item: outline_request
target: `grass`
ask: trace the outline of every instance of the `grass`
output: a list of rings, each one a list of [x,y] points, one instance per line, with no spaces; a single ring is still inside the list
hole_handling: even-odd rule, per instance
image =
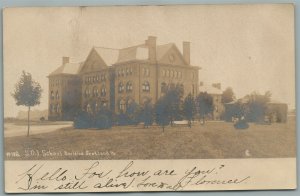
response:
[[[42,160],[79,159],[83,160],[92,159],[194,159],[249,158],[263,158],[296,157],[296,146],[295,117],[291,117],[286,124],[259,125],[255,124],[250,124],[250,128],[245,130],[238,130],[234,129],[233,124],[224,122],[208,122],[203,126],[199,124],[195,124],[192,128],[184,127],[167,127],[163,133],[160,127],[154,126],[146,130],[141,126],[134,126],[114,127],[108,130],[76,130],[71,127],[58,130],[53,132],[34,135],[29,137],[21,136],[5,138],[5,150],[7,160],[16,160],[20,159],[37,160]],[[32,156],[24,157],[29,150],[38,150],[39,154],[35,151]],[[18,152],[19,157],[13,156],[7,156],[11,152]],[[52,156],[43,156],[41,152],[51,152]],[[73,156],[64,156],[65,151],[69,153],[73,152]],[[96,155],[87,154],[85,151],[94,152]]]

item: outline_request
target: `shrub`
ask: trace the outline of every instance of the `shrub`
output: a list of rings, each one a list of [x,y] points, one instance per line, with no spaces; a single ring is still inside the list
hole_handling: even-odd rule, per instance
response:
[[[99,113],[98,115],[97,113],[95,120],[94,127],[98,129],[107,129],[112,127],[112,122],[111,120],[107,115]]]
[[[83,111],[81,112],[75,117],[74,122],[74,127],[77,129],[82,129],[91,128],[92,126],[92,119],[91,117],[87,112]]]

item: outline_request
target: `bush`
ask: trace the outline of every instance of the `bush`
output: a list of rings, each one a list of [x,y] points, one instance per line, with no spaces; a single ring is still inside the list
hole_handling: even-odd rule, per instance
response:
[[[112,123],[111,119],[107,116],[108,115],[102,114],[101,113],[97,115],[95,119],[94,127],[98,129],[107,129],[112,127]]]
[[[234,125],[235,128],[238,129],[245,129],[249,128],[249,126],[247,122],[245,121],[247,120],[241,119],[243,120],[238,120]]]
[[[77,129],[82,129],[91,128],[92,126],[92,119],[91,117],[87,112],[83,111],[81,112],[75,117],[74,122],[74,127]]]
[[[119,125],[128,125],[129,123],[129,119],[127,115],[123,113],[120,113],[117,117],[118,126]]]

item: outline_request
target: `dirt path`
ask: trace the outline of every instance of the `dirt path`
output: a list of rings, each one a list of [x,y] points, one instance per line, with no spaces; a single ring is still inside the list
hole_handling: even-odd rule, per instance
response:
[[[30,135],[38,134],[43,133],[51,132],[56,131],[61,128],[71,127],[72,126],[72,122],[65,122],[65,123],[57,125],[58,124],[50,125],[32,125],[30,128]],[[8,137],[23,136],[27,135],[27,126],[23,125],[16,125],[13,123],[5,123],[4,126],[4,137],[6,138]]]

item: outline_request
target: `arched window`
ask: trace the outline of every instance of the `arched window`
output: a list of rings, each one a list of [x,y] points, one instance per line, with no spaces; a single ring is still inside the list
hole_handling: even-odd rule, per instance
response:
[[[169,77],[170,75],[170,74],[169,70],[166,70],[166,77]]]
[[[56,111],[56,107],[53,103],[51,110],[52,110],[52,113],[55,113]]]
[[[91,109],[91,105],[89,104],[87,104],[86,109],[87,112],[91,112],[92,110]]]
[[[56,93],[56,99],[59,99],[59,94],[57,90]]]
[[[121,99],[119,103],[119,110],[124,112],[126,108],[126,101],[122,99]]]
[[[132,84],[129,80],[129,82],[127,82],[126,87],[126,92],[131,92],[133,89]]]
[[[174,71],[172,69],[170,72],[170,77],[174,77]]]
[[[85,97],[89,97],[90,95],[90,90],[87,88],[86,87],[85,93]]]
[[[178,78],[178,71],[175,71],[175,78]]]
[[[162,93],[166,93],[168,88],[166,83],[164,82],[162,83],[161,84],[161,91]]]
[[[94,105],[94,109],[97,113],[99,109],[98,103],[95,103]]]
[[[118,92],[121,93],[124,91],[124,86],[122,82],[120,82],[118,86]]]
[[[145,81],[142,85],[142,90],[145,92],[150,92],[150,85],[148,81]]]
[[[166,71],[164,70],[162,70],[162,74],[164,78],[166,75]]]
[[[93,89],[93,97],[98,97],[98,90],[96,86],[94,86]]]
[[[56,112],[59,113],[60,113],[60,105],[58,103],[56,107]]]
[[[101,96],[106,96],[106,87],[103,85],[101,88]]]
[[[51,91],[51,99],[53,100],[55,98],[54,93],[55,92]]]

